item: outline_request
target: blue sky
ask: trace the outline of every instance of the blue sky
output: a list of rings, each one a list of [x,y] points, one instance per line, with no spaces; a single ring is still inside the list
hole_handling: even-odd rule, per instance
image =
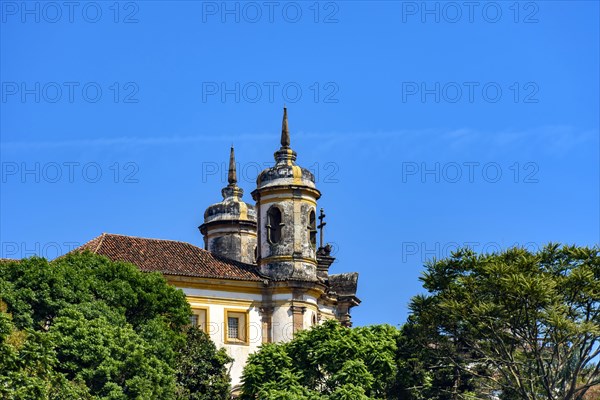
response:
[[[330,272],[358,271],[361,306],[353,310],[355,325],[387,322],[396,325],[404,322],[410,297],[423,291],[418,280],[427,258],[443,257],[459,245],[471,245],[476,251],[492,251],[518,244],[534,249],[550,241],[591,246],[600,243],[599,186],[599,2],[474,2],[471,9],[462,2],[228,2],[74,2],[71,8],[60,2],[1,2],[1,182],[0,229],[1,257],[17,258],[37,253],[51,258],[104,232],[186,241],[201,246],[203,241],[197,229],[206,206],[221,200],[220,189],[226,184],[225,165],[231,143],[235,144],[240,182],[250,202],[256,173],[271,163],[278,144],[283,103],[287,104],[292,144],[301,166],[313,169],[323,195],[319,203],[327,213],[326,241],[332,242],[337,260]]]

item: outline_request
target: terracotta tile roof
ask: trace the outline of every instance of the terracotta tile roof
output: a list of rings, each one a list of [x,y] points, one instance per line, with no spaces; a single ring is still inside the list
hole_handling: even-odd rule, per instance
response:
[[[72,251],[79,251],[88,250],[94,253],[105,256],[114,261],[122,261],[129,262],[139,267],[142,271],[153,272],[160,272],[164,274],[212,278],[254,281],[260,281],[267,279],[260,275],[256,266],[243,263],[217,256],[205,250],[188,243],[169,240],[143,238],[121,235],[104,233]]]

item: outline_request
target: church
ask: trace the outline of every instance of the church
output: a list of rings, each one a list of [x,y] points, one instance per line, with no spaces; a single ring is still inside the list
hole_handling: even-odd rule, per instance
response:
[[[307,329],[328,319],[337,319],[345,326],[351,326],[350,310],[361,302],[356,296],[358,273],[329,274],[329,269],[335,258],[330,255],[331,247],[323,242],[324,213],[322,209],[317,217],[317,202],[321,195],[315,184],[314,174],[296,164],[297,153],[291,149],[286,107],[284,108],[281,136],[281,146],[274,154],[275,164],[260,173],[256,180],[256,188],[251,194],[254,204],[243,201],[243,190],[237,186],[235,155],[232,146],[229,160],[228,185],[221,190],[223,201],[211,205],[204,211],[204,221],[199,227],[204,243],[203,249],[189,243],[159,239],[151,239],[104,233],[75,250],[88,250],[113,260],[129,262],[148,272],[161,272],[168,282],[184,292],[193,312],[191,323],[203,329],[219,347],[223,347],[234,360],[230,370],[234,393],[239,386],[243,368],[249,355],[257,350],[262,343],[290,341],[299,330]],[[317,247],[317,233],[320,228],[320,239]]]

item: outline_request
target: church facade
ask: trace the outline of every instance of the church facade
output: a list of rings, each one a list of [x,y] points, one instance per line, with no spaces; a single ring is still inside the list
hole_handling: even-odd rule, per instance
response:
[[[257,350],[261,344],[291,340],[298,331],[312,327],[328,319],[336,319],[346,326],[351,326],[350,310],[361,302],[356,296],[358,273],[328,274],[334,259],[330,254],[330,246],[323,244],[324,214],[317,215],[317,202],[321,195],[315,184],[314,174],[296,164],[297,153],[291,149],[286,108],[284,108],[280,148],[274,154],[275,164],[260,173],[256,181],[256,188],[251,194],[254,204],[243,201],[243,190],[237,186],[234,148],[230,152],[228,184],[222,191],[223,200],[208,207],[204,213],[204,222],[198,227],[204,239],[204,249],[188,243],[158,239],[150,239],[104,233],[77,249],[88,250],[114,260],[131,262],[144,271],[156,271],[162,273],[168,282],[184,292],[193,312],[191,323],[203,329],[219,347],[223,347],[234,360],[230,370],[234,390],[239,386],[243,368],[249,355]],[[320,242],[317,246],[317,229],[321,229]]]

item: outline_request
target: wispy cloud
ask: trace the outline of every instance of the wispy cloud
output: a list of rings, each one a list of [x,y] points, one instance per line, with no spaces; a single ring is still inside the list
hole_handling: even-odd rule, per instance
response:
[[[227,137],[206,135],[186,136],[175,136],[140,137],[132,136],[109,137],[89,139],[55,140],[37,141],[8,141],[2,143],[2,149],[36,149],[86,147],[108,147],[117,146],[121,147],[126,146],[150,146],[177,145],[194,143],[226,142],[234,139],[245,140],[260,140],[269,138],[272,139],[273,135],[261,134],[249,134]]]
[[[599,132],[592,130],[581,130],[568,126],[545,126],[525,130],[509,129],[498,131],[489,131],[467,128],[449,130],[439,129],[432,129],[360,132],[321,132],[301,131],[294,134],[296,140],[318,140],[320,148],[327,148],[344,144],[363,144],[366,140],[385,144],[400,142],[406,144],[428,143],[446,147],[456,150],[473,146],[487,146],[491,149],[500,150],[520,146],[537,147],[555,155],[567,153],[575,147],[598,141]],[[106,137],[87,139],[31,141],[8,141],[2,143],[2,149],[7,150],[118,147],[133,147],[179,145],[202,143],[221,143],[256,141],[272,141],[278,135],[271,132],[250,132],[236,135],[220,135],[202,134],[186,136],[170,135],[150,137],[130,136]]]

